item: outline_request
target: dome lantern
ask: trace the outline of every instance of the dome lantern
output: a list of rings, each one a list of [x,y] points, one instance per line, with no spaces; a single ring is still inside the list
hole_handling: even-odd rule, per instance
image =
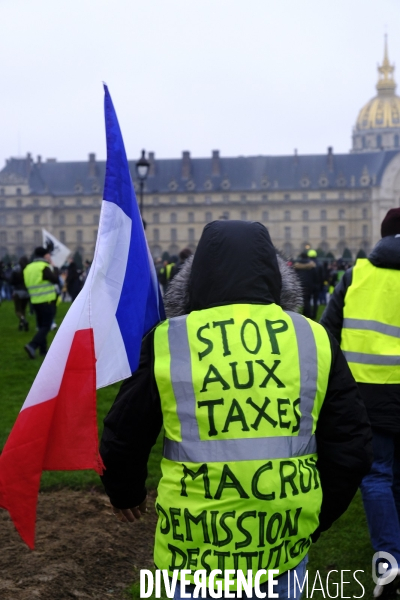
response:
[[[353,131],[353,143],[352,152],[371,152],[383,150],[400,149],[400,97],[395,95],[396,85],[393,75],[395,67],[389,62],[388,52],[387,37],[385,34],[384,55],[382,64],[378,66],[379,79],[376,85],[377,95],[373,98],[363,107],[359,113],[355,127]]]
[[[382,65],[378,66],[378,70],[380,77],[376,86],[379,95],[394,95],[396,84],[394,80],[393,75],[395,67],[390,64],[388,56],[387,41],[387,35],[385,35],[385,42],[384,57]]]

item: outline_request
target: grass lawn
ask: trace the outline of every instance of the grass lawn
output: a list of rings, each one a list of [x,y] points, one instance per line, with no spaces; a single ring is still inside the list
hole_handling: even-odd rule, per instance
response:
[[[362,597],[362,588],[353,580],[352,572],[360,569],[365,572],[356,575],[366,589],[364,597],[372,596],[371,563],[372,553],[362,503],[358,494],[347,512],[310,550],[309,575],[309,596],[310,598],[316,570],[320,573],[324,588],[324,594],[320,591],[314,591],[312,598],[329,597],[326,591],[326,576],[328,571],[337,569],[339,573],[333,573],[330,577],[332,584],[329,590],[330,597]],[[11,302],[3,302],[0,308],[0,450],[4,444],[42,361],[39,357],[34,361],[29,359],[22,348],[31,339],[35,324],[34,317],[29,317],[31,332],[17,332],[18,322]],[[42,479],[42,489],[65,486],[76,488],[100,486],[99,477],[93,472],[58,472],[44,473]],[[119,383],[98,391],[98,423],[101,431],[102,421],[114,399],[119,387]],[[160,437],[150,457],[148,487],[155,488],[160,476],[159,460],[161,455],[162,441]],[[56,320],[59,324],[69,308],[70,304],[61,304],[58,309]],[[343,580],[353,582],[343,586],[343,593],[334,586],[335,582],[340,582],[340,570],[350,570],[343,574]],[[139,584],[134,584],[131,591],[132,598],[139,598]],[[49,340],[54,336],[50,333]]]

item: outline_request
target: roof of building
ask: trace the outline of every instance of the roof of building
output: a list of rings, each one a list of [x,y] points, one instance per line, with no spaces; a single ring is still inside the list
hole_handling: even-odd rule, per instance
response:
[[[151,167],[145,185],[145,192],[150,194],[173,193],[211,193],[217,191],[222,193],[260,191],[266,192],[276,190],[308,190],[342,188],[365,188],[369,186],[379,186],[385,168],[398,152],[394,150],[356,154],[334,154],[330,148],[328,154],[310,155],[231,157],[220,157],[216,150],[211,158],[191,158],[187,151],[181,159],[156,159],[151,155]],[[105,174],[105,161],[96,162],[93,154],[88,162],[33,162],[29,155],[25,159],[13,158],[9,159],[5,167],[0,173],[0,185],[14,184],[26,182],[29,186],[31,194],[48,194],[56,196],[69,195],[92,195],[102,192]],[[135,161],[130,161],[130,170],[135,181]]]

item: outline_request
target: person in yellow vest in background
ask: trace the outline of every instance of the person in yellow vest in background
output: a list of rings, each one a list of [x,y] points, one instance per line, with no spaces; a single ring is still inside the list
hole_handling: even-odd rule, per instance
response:
[[[374,462],[370,474],[363,479],[361,490],[373,547],[376,552],[389,552],[400,566],[400,208],[389,210],[381,225],[381,238],[367,259],[358,259],[354,267],[346,271],[338,284],[323,316],[321,322],[335,337],[340,344],[365,403],[373,431]],[[400,569],[397,577],[389,584],[376,587],[375,596],[388,597],[400,586]],[[384,563],[389,564],[385,558]]]
[[[189,258],[172,282],[166,296],[167,315],[177,315],[159,324],[143,340],[139,369],[124,383],[106,419],[100,450],[106,468],[102,480],[118,520],[133,523],[146,508],[147,460],[163,424],[165,432],[161,477],[156,503],[158,518],[154,555],[155,568],[166,570],[172,578],[175,570],[187,570],[191,594],[202,573],[211,587],[226,586],[226,575],[231,576],[231,592],[237,588],[238,572],[252,570],[249,597],[253,597],[254,589],[267,590],[270,569],[280,572],[274,592],[281,598],[293,597],[294,572],[303,583],[310,544],[346,510],[371,462],[370,425],[356,385],[337,342],[318,324],[292,310],[302,305],[302,298],[291,299],[291,289],[300,289],[295,272],[278,258],[267,230],[261,223],[237,221],[216,221],[206,226],[193,259]],[[178,581],[174,598],[181,598],[181,587]]]
[[[40,355],[44,356],[47,352],[47,335],[50,330],[53,321],[56,296],[55,285],[59,283],[58,269],[52,265],[51,256],[48,250],[42,247],[37,247],[34,252],[34,258],[32,262],[26,266],[23,272],[25,285],[28,291],[30,297],[30,301],[35,312],[37,324],[37,332],[30,342],[23,347],[30,358],[34,360],[36,353],[36,349],[39,349]]]

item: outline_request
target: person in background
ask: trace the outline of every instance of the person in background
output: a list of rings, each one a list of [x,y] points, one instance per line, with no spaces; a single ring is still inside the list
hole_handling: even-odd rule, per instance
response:
[[[318,259],[316,250],[310,249],[307,253],[308,258],[315,263],[316,267],[316,275],[312,293],[312,315],[311,315],[314,320],[317,318],[318,306],[320,302],[321,294],[324,284],[324,270],[323,266]]]
[[[26,318],[26,308],[29,302],[29,295],[24,280],[23,271],[29,262],[27,257],[23,256],[19,260],[17,265],[15,265],[11,273],[10,282],[13,288],[12,297],[14,304],[16,316],[19,320],[19,324],[18,327],[19,331],[29,331],[29,324]]]
[[[305,317],[313,318],[311,306],[311,298],[313,297],[314,291],[318,283],[316,263],[308,257],[307,251],[306,250],[301,253],[299,258],[295,261],[293,266],[301,283],[303,292],[303,313]]]
[[[50,330],[54,315],[54,302],[56,299],[55,284],[58,284],[59,279],[58,274],[58,269],[52,265],[51,256],[47,248],[37,247],[34,252],[34,258],[32,262],[26,266],[23,272],[24,282],[29,294],[31,303],[36,316],[38,331],[29,343],[23,347],[31,359],[35,359],[36,349],[39,349],[40,355],[44,356],[47,352],[47,335]]]
[[[173,266],[171,269],[169,280],[170,281],[178,274],[185,262],[193,253],[191,249],[189,248],[184,248],[184,249],[180,251],[178,261]]]
[[[171,278],[171,274],[174,267],[178,260],[178,257],[172,256],[169,260],[165,260],[163,265],[160,269],[158,273],[158,278],[159,282],[162,287],[162,290],[165,295]]]
[[[147,463],[151,449],[164,425],[165,431],[162,471],[156,506],[159,517],[156,533],[154,561],[157,569],[167,569],[171,577],[174,569],[240,570],[279,569],[278,586],[274,589],[281,598],[293,597],[294,573],[303,583],[309,545],[345,511],[371,464],[370,427],[354,381],[336,341],[318,324],[293,311],[302,300],[288,301],[292,289],[301,287],[295,275],[277,255],[267,230],[261,223],[222,220],[207,224],[192,261],[187,260],[170,284],[166,299],[179,305],[168,308],[167,315],[178,314],[159,324],[143,339],[139,369],[124,382],[106,420],[100,450],[106,468],[102,480],[116,516],[122,522],[133,522],[145,511]],[[261,576],[261,591],[266,591],[266,574]],[[179,584],[174,598],[182,598]]]
[[[389,210],[381,224],[381,239],[366,259],[358,259],[354,267],[345,271],[337,285],[321,320],[321,324],[332,333],[341,346],[365,404],[372,427],[374,459],[371,471],[362,481],[361,491],[373,547],[376,552],[382,551],[391,553],[400,568],[400,208]],[[376,586],[374,597],[395,597],[395,591],[400,585],[400,569],[394,581],[384,586]]]
[[[81,290],[83,286],[81,278],[81,271],[77,267],[77,265],[72,259],[69,263],[66,280],[66,284],[68,293],[71,298],[71,303],[75,300]]]

